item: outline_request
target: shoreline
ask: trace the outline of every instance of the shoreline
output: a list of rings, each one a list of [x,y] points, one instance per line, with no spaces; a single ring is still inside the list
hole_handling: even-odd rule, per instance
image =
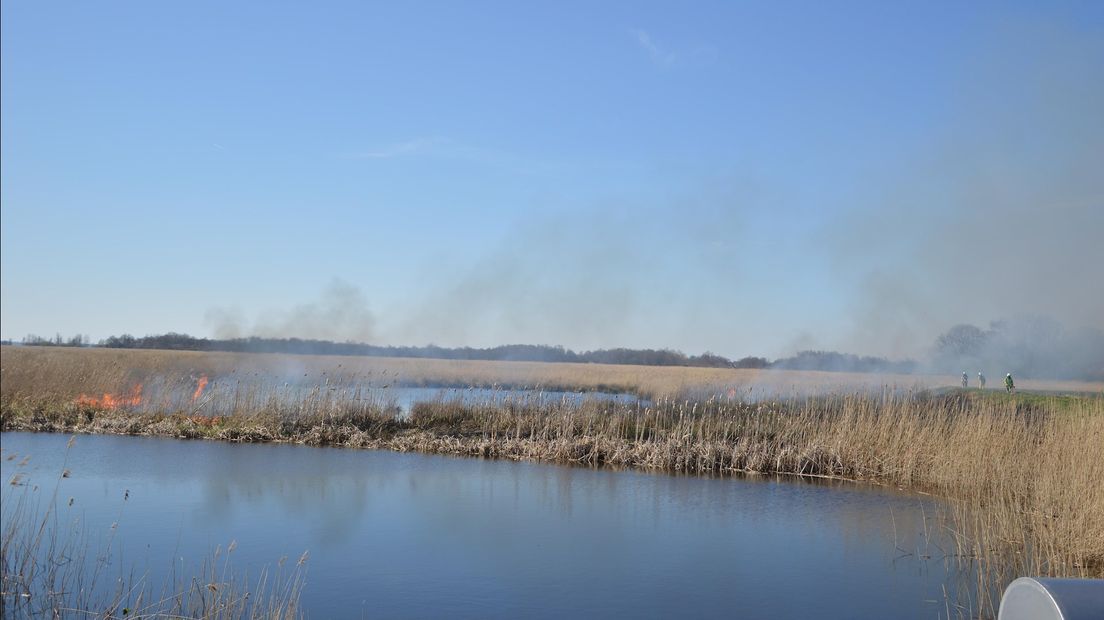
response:
[[[896,487],[913,492],[956,498],[961,490],[914,467],[907,472],[886,462],[887,455],[869,454],[902,444],[871,446],[860,435],[875,426],[905,434],[925,433],[924,425],[955,424],[982,416],[1010,426],[1004,430],[1023,431],[1076,408],[1104,422],[1104,397],[1024,394],[1011,401],[999,393],[960,391],[882,398],[860,395],[841,395],[813,400],[764,403],[669,402],[650,407],[604,403],[518,407],[507,403],[477,405],[446,401],[418,402],[406,417],[389,408],[370,405],[348,410],[307,413],[271,410],[216,416],[182,412],[164,413],[138,412],[65,401],[4,398],[0,402],[0,431],[42,432],[144,436],[237,443],[269,443],[411,452],[707,476],[771,475],[819,478]],[[886,417],[909,415],[910,409],[918,417],[887,422]],[[839,420],[826,420],[826,414],[848,418],[840,429]],[[936,456],[918,454],[919,460],[934,461]],[[843,409],[859,409],[858,416]]]
[[[769,402],[707,401],[665,401],[646,407],[597,402],[544,406],[494,403],[478,405],[441,401],[415,403],[409,416],[399,417],[394,409],[362,402],[336,402],[324,399],[286,403],[269,399],[225,416],[131,411],[131,407],[107,408],[44,394],[36,398],[11,394],[0,397],[0,431],[120,435],[383,450],[709,477],[789,476],[882,486],[940,499],[948,504],[944,522],[957,543],[948,555],[972,565],[986,594],[977,605],[993,611],[1008,580],[1026,574],[1057,577],[1104,578],[1104,459],[1104,398],[967,392],[832,396]]]
[[[194,416],[175,414],[110,414],[98,415],[91,423],[71,423],[6,416],[0,432],[16,432],[147,437],[246,444],[279,444],[350,449],[364,449],[505,460],[619,470],[641,471],[660,474],[729,477],[756,475],[814,478],[883,486],[892,485],[876,476],[843,476],[821,471],[812,455],[790,454],[781,462],[800,464],[796,468],[782,469],[763,467],[769,460],[752,458],[755,446],[742,446],[721,442],[697,443],[693,445],[649,442],[613,441],[599,436],[584,436],[566,440],[550,440],[482,433],[460,434],[438,433],[407,426],[386,432],[384,436],[349,425],[316,425],[293,435],[275,432],[262,424],[222,426],[197,423]],[[933,495],[929,490],[900,487],[907,491]],[[734,467],[733,462],[755,463],[754,467]],[[662,459],[656,459],[660,448],[665,451]]]

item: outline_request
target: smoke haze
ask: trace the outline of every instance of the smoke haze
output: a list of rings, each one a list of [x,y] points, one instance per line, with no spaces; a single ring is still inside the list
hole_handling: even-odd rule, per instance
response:
[[[213,309],[207,319],[217,338],[246,335],[311,337],[405,345],[492,346],[507,343],[561,344],[572,348],[647,347],[778,357],[809,349],[829,349],[894,358],[929,358],[936,337],[955,325],[1037,316],[1058,320],[1071,347],[1085,329],[1104,329],[1104,123],[1104,43],[1058,25],[1017,25],[996,34],[963,64],[937,130],[905,152],[887,152],[884,163],[856,180],[844,195],[809,195],[798,180],[757,177],[753,161],[740,174],[721,174],[663,197],[626,194],[596,205],[540,210],[519,218],[507,233],[472,257],[443,251],[424,261],[419,284],[407,299],[380,305],[378,321],[363,291],[337,280],[318,302],[262,313],[252,325],[231,310]],[[778,228],[779,212],[792,223]]]
[[[250,336],[271,337],[290,337],[320,340],[370,342],[376,337],[374,329],[375,319],[369,307],[367,298],[359,288],[339,279],[334,279],[322,293],[319,301],[297,305],[289,310],[269,309],[262,312],[253,323],[249,323],[240,309],[215,307],[207,311],[205,322],[216,338],[227,339]]]
[[[893,357],[927,357],[935,338],[953,325],[1032,316],[1053,317],[1072,335],[1082,328],[1104,328],[1104,174],[1104,46],[1099,39],[1056,24],[1009,23],[964,59],[937,129],[908,151],[887,152],[884,164],[855,180],[851,194],[812,197],[753,174],[715,179],[679,195],[637,198],[517,225],[515,232],[464,271],[458,270],[428,294],[388,336],[403,341],[487,345],[518,341],[560,343],[577,348],[623,346],[677,346],[693,351],[715,350],[733,356],[748,354],[786,355],[801,349],[824,348]],[[782,231],[764,212],[787,213],[793,223]],[[818,211],[842,213],[825,219]]]
[[[852,301],[853,335],[842,346],[888,355],[916,354],[936,334],[959,322],[986,323],[1001,317],[1040,315],[1054,317],[1069,326],[1104,328],[1104,290],[1099,266],[1104,265],[1104,80],[1104,47],[1099,40],[1045,25],[1011,28],[970,63],[958,86],[951,119],[926,152],[906,162],[887,180],[871,179],[863,200],[843,219],[825,231],[823,239],[828,256],[840,272],[852,274],[857,291]]]

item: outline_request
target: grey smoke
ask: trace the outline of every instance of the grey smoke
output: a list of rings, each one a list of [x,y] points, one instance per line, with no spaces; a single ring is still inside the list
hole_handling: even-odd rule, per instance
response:
[[[235,338],[251,336],[282,338],[294,337],[308,339],[343,341],[370,342],[375,336],[376,319],[369,306],[367,298],[359,288],[339,279],[334,279],[322,292],[318,301],[296,305],[288,310],[274,309],[264,310],[251,325],[241,311],[233,308],[212,308],[206,313],[205,321],[216,338]]]
[[[823,196],[817,204],[792,204],[809,196],[738,170],[662,197],[611,197],[605,202],[522,216],[509,235],[483,249],[476,259],[441,248],[442,259],[426,264],[420,290],[381,309],[378,323],[359,290],[340,282],[317,303],[264,313],[252,324],[239,312],[217,308],[208,315],[216,336],[245,335],[298,336],[412,345],[489,346],[510,343],[560,344],[576,349],[606,347],[679,348],[691,353],[711,350],[733,357],[751,355],[784,356],[803,349],[832,349],[864,355],[927,359],[936,338],[958,323],[986,326],[997,317],[1047,316],[1062,325],[1051,359],[1091,358],[1104,322],[1104,111],[1104,39],[1070,25],[1018,24],[979,40],[973,57],[959,59],[952,100],[917,103],[923,110],[891,110],[896,121],[928,125],[937,114],[936,128],[919,143],[888,148],[883,166],[857,182],[851,194]],[[799,226],[778,231],[778,218],[758,218],[759,213],[791,213],[796,221],[816,207],[841,215],[812,232]],[[824,292],[800,290],[795,273],[815,273]],[[1007,347],[990,355],[994,366],[1009,365]]]
[[[432,278],[434,288],[396,328],[396,340],[418,343],[431,342],[448,345],[490,345],[518,341],[559,344],[571,331],[573,341],[588,341],[603,333],[627,339],[639,299],[639,272],[648,260],[631,240],[630,225],[613,217],[600,225],[591,218],[574,220],[568,216],[550,216],[520,226],[517,232],[457,273],[436,273]]]
[[[953,113],[927,149],[906,161],[889,181],[874,179],[848,215],[824,233],[821,241],[832,263],[858,283],[851,309],[855,320],[851,336],[841,340],[842,347],[880,354],[913,355],[954,323],[983,324],[994,317],[1038,315],[1051,317],[1070,327],[1104,328],[1104,130],[1104,42],[1085,33],[1044,25],[1021,25],[1002,33],[979,51],[958,80],[959,99],[949,102]]]
[[[979,371],[994,379],[1010,373],[1017,377],[1044,378],[1069,378],[1104,381],[1104,331],[1090,327],[1068,329],[1053,318],[1034,316],[1021,316],[992,322],[985,328],[964,324],[954,326],[937,339],[931,354],[931,370],[948,373],[967,372],[972,383]]]
[[[817,231],[768,229],[757,222],[756,213],[789,209],[796,219],[808,205],[793,207],[791,194],[760,179],[712,181],[678,195],[584,208],[557,216],[532,217],[472,265],[436,282],[435,290],[409,311],[392,335],[395,341],[485,345],[516,341],[564,344],[576,348],[603,346],[674,347],[693,352],[711,350],[730,355],[786,355],[801,349],[821,348],[896,358],[926,358],[936,337],[957,323],[985,324],[996,317],[1047,316],[1059,321],[1071,335],[1081,328],[1104,329],[1104,173],[1104,42],[1074,26],[1009,24],[978,41],[974,57],[959,59],[951,100],[941,102],[939,122],[921,142],[887,152],[883,168],[856,183],[851,194],[823,196],[823,207],[843,214]],[[834,314],[826,314],[816,294],[798,290],[789,280],[793,270],[822,273]],[[899,110],[900,122],[913,122],[907,110]],[[764,334],[773,334],[777,348],[772,351]],[[790,300],[791,307],[777,306],[777,299]]]
[[[722,179],[696,197],[646,201],[612,200],[595,208],[533,215],[517,223],[513,232],[469,263],[459,256],[456,265],[427,265],[427,295],[416,300],[386,332],[390,342],[408,344],[433,343],[448,346],[491,346],[508,343],[558,344],[577,349],[624,347],[653,348],[677,347],[696,353],[717,345],[721,310],[731,318],[739,311],[717,303],[718,296],[728,297],[743,268],[743,257],[754,250],[741,242],[745,213],[755,205],[751,199],[736,200],[733,195],[745,195],[738,180]],[[702,280],[716,284],[717,290],[701,290]]]

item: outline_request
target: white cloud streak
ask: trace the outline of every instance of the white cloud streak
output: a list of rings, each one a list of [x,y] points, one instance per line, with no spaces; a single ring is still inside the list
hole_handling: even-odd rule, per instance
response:
[[[649,33],[642,29],[629,29],[629,32],[634,38],[640,47],[646,51],[654,64],[661,67],[670,67],[676,60],[677,56],[674,52],[670,52],[662,49],[653,41]]]

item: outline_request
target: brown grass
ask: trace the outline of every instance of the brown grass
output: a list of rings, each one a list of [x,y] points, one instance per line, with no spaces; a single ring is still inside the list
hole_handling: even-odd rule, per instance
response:
[[[134,384],[153,377],[186,380],[199,374],[248,380],[254,376],[268,381],[293,379],[345,385],[480,386],[541,387],[545,389],[600,390],[633,393],[652,398],[725,391],[730,388],[753,391],[752,396],[786,396],[881,390],[885,385],[901,389],[927,389],[958,386],[960,377],[937,375],[876,375],[803,371],[640,366],[596,364],[483,361],[224,353],[0,346],[4,394],[27,391],[39,396],[74,398],[81,393],[124,392]],[[1103,393],[1104,382],[1016,380],[1022,391]]]
[[[760,473],[834,477],[890,485],[940,495],[953,507],[947,523],[957,544],[950,556],[974,568],[978,599],[963,602],[962,613],[992,615],[1002,587],[1021,574],[1104,578],[1104,395],[1065,397],[981,392],[871,389],[882,377],[837,377],[834,394],[814,389],[778,391],[786,398],[749,400],[712,397],[694,401],[661,397],[644,407],[592,402],[581,406],[465,405],[453,402],[420,403],[406,419],[376,402],[356,399],[355,380],[527,385],[616,386],[646,394],[683,393],[697,389],[754,386],[755,371],[329,358],[188,354],[160,352],[4,350],[0,424],[4,429],[150,434],[243,441],[281,441],[640,468],[713,475]],[[233,398],[233,413],[211,422],[196,421],[194,412],[150,409],[103,411],[73,402],[80,391],[124,391],[136,381],[163,373],[234,373],[267,376],[280,364],[293,366],[317,387],[287,400],[279,388],[244,382],[221,398]],[[816,386],[824,373],[788,373],[790,385]],[[1050,385],[1044,388],[1093,392],[1095,385]]]

